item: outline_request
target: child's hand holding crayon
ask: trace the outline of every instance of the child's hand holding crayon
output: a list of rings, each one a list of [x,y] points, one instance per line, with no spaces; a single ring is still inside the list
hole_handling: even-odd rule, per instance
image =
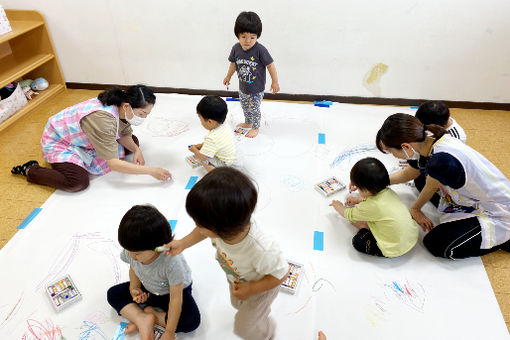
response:
[[[144,292],[139,288],[134,288],[130,290],[131,296],[133,297],[133,301],[137,303],[142,303],[146,302],[150,294],[146,292]]]

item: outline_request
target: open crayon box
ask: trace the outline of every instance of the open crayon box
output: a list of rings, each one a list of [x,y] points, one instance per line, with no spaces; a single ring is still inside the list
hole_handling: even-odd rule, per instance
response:
[[[57,312],[79,300],[81,300],[82,296],[69,275],[66,275],[65,277],[59,280],[48,286],[47,285],[46,291],[51,301],[53,306]]]
[[[331,195],[345,188],[347,186],[335,177],[333,176],[329,178],[320,182],[315,185],[314,188],[326,197]]]
[[[238,128],[234,129],[234,134],[239,138],[247,134],[250,129],[249,128],[237,127]]]
[[[287,277],[280,287],[280,290],[293,295],[297,292],[299,285],[302,280],[302,276],[304,275],[304,265],[291,261],[287,260],[289,264],[289,273]]]
[[[185,158],[186,163],[193,168],[195,168],[203,165],[201,163],[194,155],[190,155]]]

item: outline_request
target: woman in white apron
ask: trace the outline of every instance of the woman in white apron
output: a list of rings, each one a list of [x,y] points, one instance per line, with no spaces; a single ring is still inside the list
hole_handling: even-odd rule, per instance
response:
[[[125,91],[119,88],[114,88],[103,92],[97,97],[69,107],[49,118],[41,139],[42,153],[45,160],[50,163],[51,168],[42,167],[34,160],[12,168],[11,173],[26,176],[28,182],[44,185],[71,192],[81,191],[89,186],[89,174],[100,175],[113,171],[131,174],[148,174],[159,180],[168,180],[171,176],[169,171],[161,168],[146,166],[144,158],[137,139],[132,133],[131,125],[140,125],[151,111],[155,103],[155,97],[151,89],[143,85],[135,85]],[[133,153],[133,164],[123,160],[125,153]]]
[[[397,158],[418,160],[416,168],[409,166],[390,175],[390,184],[404,183],[418,177],[421,173],[427,176],[425,186],[410,209],[412,216],[427,234],[424,238],[424,246],[435,256],[456,259],[483,255],[499,249],[510,251],[510,181],[489,161],[479,153],[459,140],[448,135],[444,129],[437,125],[424,125],[415,117],[407,114],[397,113],[387,118],[378,132],[375,145],[383,152],[390,153]],[[434,227],[431,221],[422,213],[421,208],[438,190],[440,195],[438,210],[440,214],[440,224]]]

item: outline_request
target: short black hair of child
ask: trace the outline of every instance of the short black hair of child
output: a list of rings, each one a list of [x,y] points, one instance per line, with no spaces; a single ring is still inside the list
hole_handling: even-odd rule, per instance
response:
[[[450,113],[448,108],[443,102],[439,101],[428,101],[420,105],[415,115],[424,125],[435,124],[445,127],[447,124],[450,117]]]
[[[235,22],[234,31],[236,37],[239,38],[239,35],[243,33],[249,33],[256,34],[258,39],[261,35],[262,31],[262,23],[259,16],[256,13],[244,11],[239,14]]]
[[[369,157],[361,160],[356,163],[351,170],[350,177],[351,182],[359,189],[366,190],[375,195],[390,185],[389,175],[386,168],[381,161],[375,158]]]
[[[156,208],[150,205],[136,205],[129,209],[121,220],[118,231],[118,241],[123,248],[129,251],[136,251],[153,250],[157,247],[170,242],[173,238],[171,233],[171,229],[168,220]]]
[[[257,190],[252,180],[243,173],[230,167],[218,167],[209,172],[199,181],[193,186],[188,195],[186,201],[186,209],[188,213],[198,226],[205,228],[213,232],[223,239],[227,240],[231,239],[241,233],[249,223],[257,202]]]
[[[228,108],[226,103],[221,97],[217,96],[204,96],[197,105],[197,113],[201,115],[205,119],[211,119],[221,124],[225,121],[228,112]]]

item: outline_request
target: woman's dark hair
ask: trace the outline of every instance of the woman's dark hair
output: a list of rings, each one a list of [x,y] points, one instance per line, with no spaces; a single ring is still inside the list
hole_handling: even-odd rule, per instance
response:
[[[196,109],[198,114],[199,114],[205,119],[211,119],[221,124],[225,121],[227,115],[228,109],[226,102],[222,98],[218,96],[205,96],[199,102]]]
[[[376,138],[376,146],[380,151],[385,152],[383,145],[395,149],[401,149],[402,143],[422,142],[426,140],[427,135],[426,131],[430,131],[436,139],[441,138],[446,133],[445,129],[438,125],[433,124],[425,125],[420,122],[417,118],[411,115],[402,113],[395,113],[387,118],[378,132]]]
[[[155,105],[156,98],[152,90],[148,87],[144,85],[135,85],[130,87],[125,91],[120,88],[116,87],[109,89],[104,91],[98,95],[98,99],[103,103],[101,104],[108,106],[113,105],[120,106],[122,102],[129,103],[133,109],[136,108],[142,108],[150,104]]]
[[[432,124],[436,124],[444,127],[447,125],[450,115],[449,109],[443,102],[439,101],[428,101],[420,105],[420,106],[414,115],[425,125]]]
[[[207,174],[198,182],[193,186],[188,195],[186,201],[186,209],[188,213],[198,226],[205,228],[215,233],[221,238],[227,240],[231,239],[245,230],[245,228],[249,223],[257,202],[257,191],[254,184],[251,179],[241,172],[229,167],[218,167]]]
[[[129,209],[121,220],[118,231],[118,241],[123,248],[129,251],[136,251],[153,250],[157,247],[170,242],[173,238],[171,233],[171,229],[168,221],[156,208],[150,205],[136,205]]]
[[[235,22],[234,31],[237,38],[239,38],[239,35],[243,33],[249,33],[256,34],[258,39],[261,35],[262,31],[262,23],[259,17],[256,13],[244,11],[239,14]]]
[[[350,181],[359,189],[366,190],[375,195],[387,187],[390,183],[389,175],[386,168],[380,160],[370,157],[361,160],[356,163],[351,170],[350,175]]]

